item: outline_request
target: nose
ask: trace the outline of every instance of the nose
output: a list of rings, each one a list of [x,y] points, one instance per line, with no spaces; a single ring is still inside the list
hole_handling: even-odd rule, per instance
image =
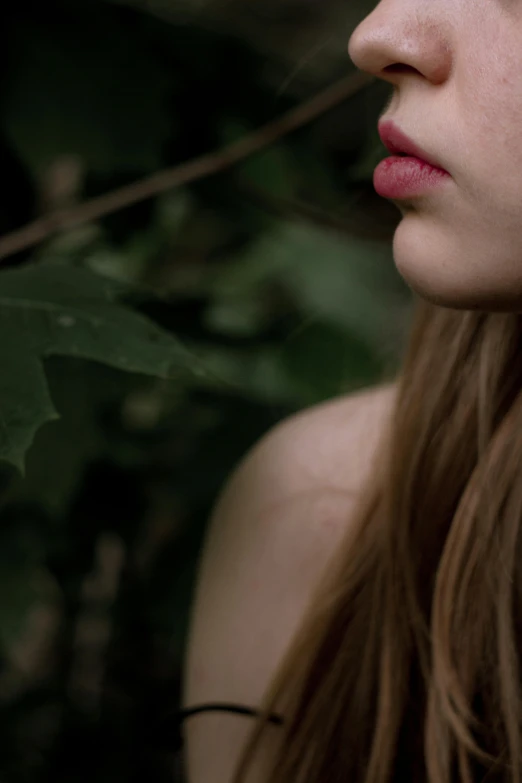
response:
[[[397,86],[404,80],[404,74],[417,73],[434,84],[439,84],[445,81],[451,71],[452,61],[452,52],[450,42],[450,32],[442,18],[437,18],[434,11],[429,8],[430,3],[422,4],[415,0],[381,0],[377,6],[356,28],[350,38],[347,52],[357,68]]]

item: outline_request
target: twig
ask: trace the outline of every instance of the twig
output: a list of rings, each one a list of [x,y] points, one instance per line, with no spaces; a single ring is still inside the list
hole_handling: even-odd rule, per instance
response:
[[[303,126],[343,101],[374,80],[372,76],[359,71],[335,83],[310,100],[292,109],[281,117],[268,123],[259,129],[219,151],[205,155],[172,168],[167,169],[109,193],[92,199],[74,207],[56,211],[0,238],[0,260],[38,244],[55,234],[81,224],[95,220],[171,189],[222,171],[254,154],[294,130]]]

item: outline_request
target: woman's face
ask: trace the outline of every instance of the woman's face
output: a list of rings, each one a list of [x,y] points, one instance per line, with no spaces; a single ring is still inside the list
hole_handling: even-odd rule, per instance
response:
[[[382,0],[356,29],[349,42],[348,53],[357,67],[391,83],[394,89],[384,115],[451,174],[439,185],[407,200],[393,199],[403,215],[393,239],[394,258],[399,272],[415,291],[436,304],[457,308],[505,311],[522,309],[522,0]]]

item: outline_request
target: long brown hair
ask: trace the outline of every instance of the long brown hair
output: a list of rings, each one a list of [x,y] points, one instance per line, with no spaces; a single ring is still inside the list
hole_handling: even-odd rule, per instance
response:
[[[261,715],[237,767],[234,783],[242,783],[272,711],[284,715],[283,739],[265,783],[435,783],[493,781],[522,782],[521,686],[519,653],[522,641],[522,321],[518,314],[471,312],[439,307],[421,300],[417,304],[412,331],[397,380],[397,397],[391,423],[384,433],[372,473],[345,538],[268,690]]]

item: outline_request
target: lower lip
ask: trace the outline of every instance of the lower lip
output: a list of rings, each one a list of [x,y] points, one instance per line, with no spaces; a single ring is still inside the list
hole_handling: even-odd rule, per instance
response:
[[[376,191],[382,197],[394,200],[408,198],[421,195],[428,190],[440,185],[451,176],[446,171],[436,167],[416,157],[391,156],[381,161],[375,169],[373,177],[373,184]]]

